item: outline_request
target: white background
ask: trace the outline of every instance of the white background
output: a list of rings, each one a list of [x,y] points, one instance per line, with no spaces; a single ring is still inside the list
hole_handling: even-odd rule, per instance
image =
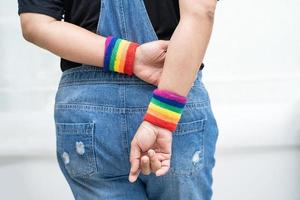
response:
[[[203,80],[209,92],[220,130],[216,155],[216,166],[214,170],[214,200],[261,200],[265,199],[280,200],[300,200],[300,11],[300,0],[267,0],[263,1],[255,0],[225,0],[218,3],[214,31],[205,61],[206,66],[203,72]],[[61,73],[58,58],[24,41],[22,37],[17,12],[17,1],[0,0],[0,134],[1,138],[0,149],[0,189],[1,199],[15,200],[19,199],[34,200],[72,199],[71,193],[59,169],[55,159],[55,138],[53,114],[54,96]]]

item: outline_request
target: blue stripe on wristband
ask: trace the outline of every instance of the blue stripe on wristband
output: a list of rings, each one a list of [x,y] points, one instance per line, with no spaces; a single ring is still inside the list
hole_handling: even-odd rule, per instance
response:
[[[109,45],[106,50],[105,54],[104,63],[103,69],[107,72],[111,70],[109,69],[111,56],[116,42],[119,39],[117,38],[112,38],[112,39]]]

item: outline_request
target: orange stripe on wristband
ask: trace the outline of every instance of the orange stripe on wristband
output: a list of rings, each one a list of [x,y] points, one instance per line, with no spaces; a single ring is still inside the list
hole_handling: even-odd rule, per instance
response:
[[[127,54],[130,43],[131,42],[125,41],[124,48],[124,49],[122,53],[120,62],[119,67],[119,72],[121,73],[125,73],[125,66]]]

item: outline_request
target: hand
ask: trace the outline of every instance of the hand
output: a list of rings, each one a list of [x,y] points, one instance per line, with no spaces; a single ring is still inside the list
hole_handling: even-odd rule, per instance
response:
[[[131,164],[131,168],[129,176],[129,181],[134,183],[137,179],[142,168],[144,170],[144,174],[149,174],[149,171],[155,172],[156,176],[161,176],[166,174],[170,168],[171,156],[172,136],[172,132],[168,130],[154,125],[144,120],[139,127],[131,143],[130,160]],[[151,166],[148,165],[151,164]]]
[[[142,80],[149,83],[157,86],[161,75],[165,59],[166,52],[168,47],[169,41],[162,40],[158,40],[158,41],[149,42],[141,45],[137,48],[136,52],[136,56],[134,66],[133,73]]]
[[[152,149],[150,149],[147,154],[141,157],[140,162],[140,170],[144,175],[148,175],[152,172],[158,175],[159,177],[159,173],[160,172],[156,173],[160,168],[161,170],[162,164],[159,158],[158,159],[159,154],[155,154],[157,153]]]

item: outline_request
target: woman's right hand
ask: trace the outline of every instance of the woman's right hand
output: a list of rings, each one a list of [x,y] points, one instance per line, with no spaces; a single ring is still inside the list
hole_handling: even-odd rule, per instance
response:
[[[136,51],[136,57],[133,70],[134,75],[144,81],[157,86],[159,82],[163,67],[165,59],[166,52],[168,47],[169,41],[161,40],[156,40],[158,41],[154,41],[146,43],[145,43],[139,46]]]
[[[163,176],[169,171],[171,163],[172,143],[172,133],[170,130],[162,128],[151,123],[147,121],[143,121],[140,125],[134,137],[131,142],[130,155],[130,159],[131,167],[129,175],[129,182],[135,182],[141,172],[145,175],[149,175],[152,171],[157,176]]]

